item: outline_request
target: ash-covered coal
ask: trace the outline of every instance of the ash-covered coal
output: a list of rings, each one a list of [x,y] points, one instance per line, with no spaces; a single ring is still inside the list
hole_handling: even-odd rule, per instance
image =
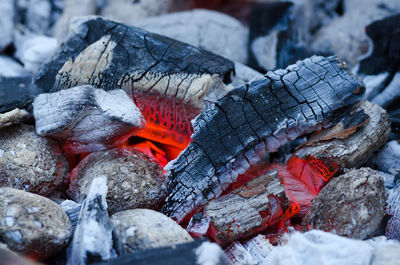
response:
[[[71,225],[67,216],[57,204],[46,198],[38,195],[11,188],[6,188],[0,187],[0,240],[6,243],[9,248],[33,259],[44,259],[53,255],[64,248],[69,241],[71,234]]]
[[[94,88],[93,86],[86,85],[84,86],[79,86],[54,93],[41,94],[36,97],[33,103],[33,112],[36,123],[36,131],[39,135],[52,137],[56,139],[62,140],[64,150],[71,154],[104,150],[116,145],[122,136],[133,133],[143,127],[144,123],[144,119],[140,111],[125,92],[119,89],[108,91]]]
[[[140,250],[171,246],[187,242],[194,241],[188,233],[188,232],[171,219],[161,213],[148,209],[132,209],[114,214],[111,218],[113,229],[114,240],[116,241],[116,249],[120,255],[125,254],[134,253]]]
[[[385,211],[385,204],[386,200],[384,184],[380,173],[369,168],[361,168],[348,171],[344,174],[332,179],[311,202],[310,208],[303,222],[306,229],[318,229],[357,239],[363,239],[371,237],[377,232],[383,218]]]
[[[389,190],[387,196],[385,213],[389,216],[389,219],[386,227],[385,236],[390,239],[393,239],[400,240],[400,187],[400,183],[397,183],[395,187],[394,188]]]
[[[10,111],[4,113],[0,113],[0,128],[2,128],[21,123],[29,121],[32,117],[30,113],[23,109],[19,109],[17,108]]]
[[[384,172],[389,173],[393,175],[397,175],[400,174],[400,145],[399,141],[394,141],[394,140],[389,142],[381,149],[379,151],[372,161],[376,165],[378,169]]]
[[[103,175],[99,175],[99,177],[94,178],[90,185],[86,198],[83,203],[79,216],[78,223],[75,230],[72,241],[67,252],[67,265],[85,265],[89,263],[97,262],[107,260],[116,256],[113,246],[112,231],[112,225],[108,214],[106,198],[107,192],[107,177]]]
[[[268,264],[268,254],[272,251],[273,247],[265,236],[260,234],[260,235],[254,237],[243,244],[238,241],[236,241],[229,245],[226,250],[227,255],[232,264],[244,265],[245,264],[251,264],[264,265]]]
[[[112,149],[106,151],[94,152],[85,157],[71,173],[69,177],[71,181],[69,192],[76,201],[82,202],[87,195],[90,186],[93,180],[99,176],[107,176],[107,182],[108,188],[107,199],[108,209],[111,214],[130,209],[139,208],[144,208],[159,209],[164,201],[166,194],[166,182],[164,174],[159,165],[149,157],[140,151],[123,149]]]
[[[5,127],[0,129],[0,186],[5,187],[11,187],[27,191],[44,195],[48,195],[62,184],[68,174],[68,164],[63,154],[58,142],[36,135],[33,126],[24,124]]]

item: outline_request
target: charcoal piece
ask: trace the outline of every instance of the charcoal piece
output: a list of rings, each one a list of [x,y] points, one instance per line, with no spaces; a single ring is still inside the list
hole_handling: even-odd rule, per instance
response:
[[[300,42],[296,27],[298,21],[294,21],[293,13],[295,12],[292,2],[281,2],[255,5],[252,9],[250,17],[250,29],[248,49],[249,66],[261,72],[268,70],[273,70],[277,68],[283,68],[297,61],[306,57],[306,49]]]
[[[32,117],[26,110],[22,109],[22,110],[17,108],[10,111],[0,114],[0,129],[6,127],[26,121],[30,120]]]
[[[23,124],[21,125],[15,125],[0,129],[0,186],[5,187],[10,187],[44,195],[48,195],[61,185],[68,174],[68,164],[59,145],[56,141],[42,137],[35,134],[33,126]]]
[[[108,215],[106,198],[107,192],[107,176],[99,176],[92,181],[86,198],[81,208],[77,226],[74,233],[72,241],[68,250],[67,265],[84,265],[90,263],[102,261],[115,257],[115,251],[113,250],[112,229],[112,225]]]
[[[69,177],[71,181],[69,189],[69,192],[76,201],[82,202],[87,195],[90,186],[94,178],[103,175],[109,177],[107,182],[108,188],[107,198],[108,209],[111,214],[121,211],[136,208],[144,208],[159,209],[164,201],[166,194],[166,182],[164,174],[161,167],[153,160],[145,154],[137,150],[117,149],[112,149],[105,151],[95,152],[88,155],[74,168]]]
[[[221,245],[226,245],[233,241],[249,237],[261,232],[271,225],[278,221],[282,213],[286,212],[289,208],[289,200],[285,192],[285,189],[277,175],[274,176],[267,173],[259,176],[250,181],[244,186],[209,202],[204,208],[204,214],[203,218],[207,218],[210,222],[211,229],[209,231],[208,235]]]
[[[30,73],[24,69],[24,67],[10,57],[4,55],[0,55],[0,76],[5,77],[17,77],[30,76]]]
[[[400,15],[395,15],[374,22],[366,27],[366,32],[373,42],[369,56],[366,57],[360,61],[359,69],[358,72],[369,75],[376,75],[385,72],[392,74],[400,70]]]
[[[300,265],[306,264],[313,265],[318,265],[322,264],[331,265],[342,264],[365,265],[369,265],[388,264],[393,265],[398,263],[398,253],[400,245],[397,241],[383,239],[379,240],[374,239],[365,241],[352,239],[317,230],[313,230],[305,233],[294,232],[288,236],[286,244],[273,248],[268,257],[262,264],[272,264],[281,265],[285,264]],[[388,263],[381,263],[384,261],[391,261]]]
[[[45,61],[49,59],[54,53],[58,46],[55,38],[39,35],[33,34],[29,32],[17,32],[15,35],[15,42],[14,44],[16,48],[15,57],[19,59],[24,65],[24,68],[32,73],[35,73]]]
[[[398,104],[400,97],[400,88],[399,90],[400,82],[400,72],[398,72],[392,77],[392,78],[389,84],[385,87],[383,91],[382,91],[370,101],[385,108],[392,103]],[[399,71],[400,71],[400,60],[399,62]],[[396,108],[399,109],[399,107]]]
[[[1,0],[0,3],[1,8],[0,13],[0,37],[1,35],[0,42],[0,51],[3,51],[9,45],[12,43],[13,39],[14,21],[16,13],[16,9],[15,2],[13,1],[5,0]]]
[[[248,29],[241,24],[238,20],[223,13],[209,10],[196,9],[191,11],[177,12],[173,13],[146,19],[132,24],[155,33],[164,35],[169,37],[192,45],[212,52],[239,63],[246,64],[247,60],[247,51]]]
[[[203,111],[193,122],[195,132],[192,136],[193,141],[178,157],[167,165],[168,197],[163,208],[164,213],[180,221],[189,213],[208,202],[211,198],[219,196],[232,182],[236,181],[237,175],[245,172],[251,164],[255,163],[267,153],[275,151],[288,140],[292,140],[305,133],[309,133],[331,121],[336,109],[350,106],[361,97],[365,89],[363,83],[353,75],[341,60],[336,57],[318,57],[314,56],[289,67],[285,70],[279,70],[267,73],[264,79],[260,79],[233,90],[220,100]]]
[[[8,265],[12,264],[15,265],[39,265],[42,263],[39,263],[29,260],[24,257],[21,256],[7,248],[7,246],[1,243],[0,244],[0,256],[1,264]]]
[[[35,194],[11,188],[0,187],[0,238],[2,242],[6,243],[9,248],[15,251],[38,260],[44,259],[55,254],[66,246],[69,241],[71,233],[71,225],[67,216],[57,204],[46,198]]]
[[[394,140],[389,142],[381,149],[373,160],[374,164],[378,167],[379,170],[395,175],[399,174],[400,172],[400,143]]]
[[[75,20],[71,28],[71,33],[68,39],[64,42],[51,60],[44,64],[34,77],[34,83],[47,92],[52,92],[80,85],[88,84],[106,90],[121,88],[132,98],[144,115],[149,128],[147,138],[150,133],[155,140],[161,142],[171,135],[182,149],[189,143],[192,132],[191,120],[201,112],[205,96],[209,98],[210,94],[220,96],[226,93],[226,87],[224,83],[230,83],[234,72],[234,63],[224,58],[201,49],[166,37],[148,32],[139,28],[128,26],[98,17],[89,17]],[[159,135],[169,135],[160,139]]]
[[[390,218],[388,222],[386,227],[385,236],[389,239],[393,239],[400,240],[400,184],[397,184],[394,188],[388,191],[388,193],[386,203],[386,214],[390,216]]]
[[[77,203],[71,200],[64,200],[60,205],[61,207],[68,217],[71,223],[72,227],[73,231],[74,230],[78,222],[80,210],[81,210],[82,204]]]
[[[202,240],[197,240],[192,242],[167,247],[138,251],[128,255],[123,255],[115,259],[100,263],[95,263],[92,265],[128,265],[132,264],[139,265],[171,265],[175,264],[184,265],[192,265],[196,264],[201,265],[226,265],[230,264],[224,252],[217,244]]]
[[[379,227],[384,215],[385,199],[385,187],[380,173],[369,168],[361,168],[348,171],[344,174],[332,179],[311,202],[310,209],[303,222],[304,226],[308,229],[318,229],[357,239],[364,239],[373,236]]]
[[[308,156],[313,156],[320,159],[327,158],[333,158],[338,162],[341,168],[348,168],[359,167],[367,161],[372,156],[373,152],[378,150],[388,139],[390,134],[390,121],[387,112],[382,108],[368,101],[362,101],[355,106],[355,110],[362,110],[370,117],[366,124],[358,128],[354,128],[353,133],[349,135],[344,132],[347,130],[340,130],[335,132],[338,128],[334,127],[316,135],[310,138],[295,154],[301,158],[304,158]],[[335,137],[330,140],[328,139],[323,139],[323,136],[328,134],[337,135],[340,137]],[[352,125],[348,128],[351,129]]]
[[[106,91],[94,88],[93,86],[86,85],[84,86],[79,86],[54,93],[47,93],[38,95],[33,102],[33,112],[36,123],[36,133],[43,136],[49,136],[63,141],[64,150],[71,154],[104,150],[113,146],[118,139],[125,134],[134,132],[143,126],[144,120],[140,111],[129,97],[121,89]]]
[[[268,239],[263,235],[259,235],[249,240],[245,243],[240,243],[238,240],[229,245],[226,250],[227,255],[232,264],[254,264],[261,265],[268,264],[266,262],[268,258],[269,253],[272,251],[273,247],[270,243]]]
[[[5,77],[0,77],[0,113],[12,110],[16,108],[24,108],[30,104],[33,100],[35,96],[43,92],[44,91],[31,83],[31,76]]]
[[[174,221],[161,213],[147,209],[132,209],[114,214],[111,218],[113,226],[113,232],[116,248],[119,254],[124,254],[135,253],[136,251],[155,248],[170,246],[192,241],[193,240],[186,230],[181,227]]]

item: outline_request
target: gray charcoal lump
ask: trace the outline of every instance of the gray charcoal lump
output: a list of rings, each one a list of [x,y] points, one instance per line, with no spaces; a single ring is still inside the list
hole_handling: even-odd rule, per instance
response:
[[[29,256],[35,259],[44,259],[55,254],[66,246],[69,241],[71,234],[71,224],[67,216],[57,204],[46,198],[35,194],[11,188],[0,187],[0,241],[5,242],[9,248],[24,255]]]
[[[59,145],[56,141],[36,135],[33,126],[22,124],[20,125],[15,125],[0,129],[0,186],[11,187],[27,191],[44,195],[49,194],[57,188],[68,174],[68,164]]]
[[[335,233],[357,239],[364,239],[373,236],[378,229],[385,213],[384,209],[386,200],[384,183],[380,173],[369,168],[362,168],[347,171],[346,173],[331,180],[311,202],[310,209],[304,221],[305,226],[309,229],[318,229]]]
[[[110,214],[129,209],[138,208],[146,208],[157,209],[161,207],[166,195],[166,179],[160,166],[146,155],[139,151],[120,149],[112,149],[106,151],[94,152],[90,154],[74,169],[70,175],[71,182],[69,192],[76,201],[81,202],[83,201],[94,178],[103,175],[108,177],[108,185],[107,202]]]
[[[97,89],[89,85],[83,85],[53,93],[47,93],[38,95],[33,102],[33,112],[36,123],[36,133],[43,136],[49,136],[63,141],[64,146],[64,150],[70,153],[77,153],[97,151],[109,148],[124,134],[130,133],[143,127],[144,123],[144,119],[140,111],[124,91],[119,89],[108,91]]]
[[[333,115],[338,108],[349,107],[360,98],[365,90],[365,86],[357,77],[352,74],[343,61],[334,56],[325,58],[314,56],[287,67],[287,69],[268,72],[263,79],[257,80],[233,90],[224,97],[204,110],[193,122],[195,132],[192,136],[193,141],[178,157],[167,165],[168,193],[169,195],[163,208],[164,213],[180,221],[189,213],[199,206],[203,205],[212,198],[220,195],[237,177],[249,168],[249,163],[254,163],[258,161],[262,153],[275,151],[289,140],[293,140],[302,134],[311,132],[331,121]]]
[[[114,214],[111,218],[113,226],[113,232],[119,254],[126,254],[133,253],[140,250],[150,249],[160,247],[171,246],[185,242],[189,242],[193,240],[186,230],[181,227],[174,221],[161,213],[148,209],[133,209]]]

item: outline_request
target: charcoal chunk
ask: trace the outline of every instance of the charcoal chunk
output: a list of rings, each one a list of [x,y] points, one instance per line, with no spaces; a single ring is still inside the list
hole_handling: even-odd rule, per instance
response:
[[[369,168],[356,169],[351,170],[342,175],[332,179],[311,202],[310,209],[303,223],[309,229],[320,229],[326,231],[330,231],[339,235],[343,235],[357,239],[364,239],[373,236],[378,229],[383,218],[386,198],[384,185],[380,173]]]

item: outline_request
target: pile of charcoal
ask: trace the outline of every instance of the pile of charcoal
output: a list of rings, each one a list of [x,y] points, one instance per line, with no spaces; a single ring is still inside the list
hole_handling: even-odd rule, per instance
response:
[[[400,257],[400,2],[396,0],[221,0],[215,1],[185,0],[0,0],[0,264],[38,265],[131,264],[267,265],[284,264],[398,264]]]

